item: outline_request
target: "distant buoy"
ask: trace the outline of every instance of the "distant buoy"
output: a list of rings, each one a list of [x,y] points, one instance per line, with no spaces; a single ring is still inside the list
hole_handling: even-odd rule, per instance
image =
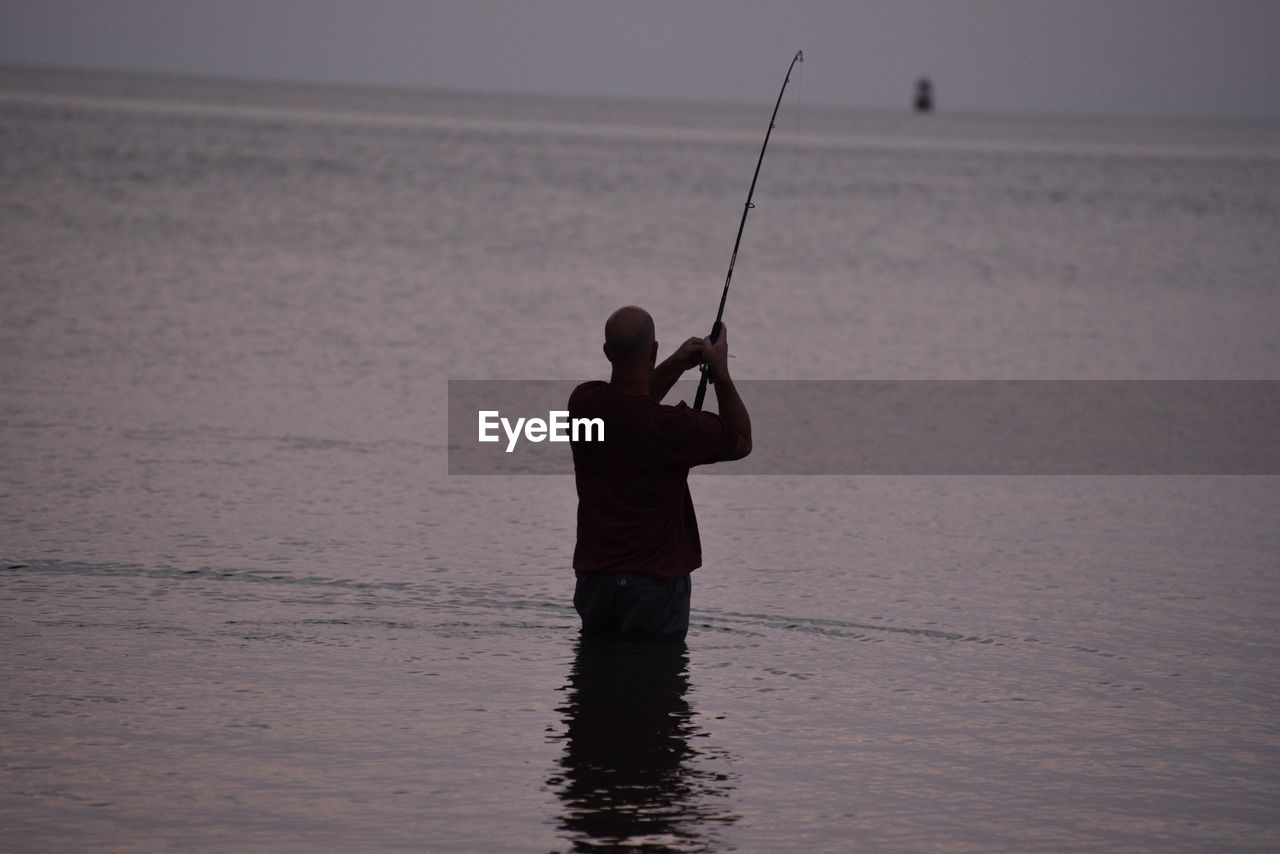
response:
[[[934,99],[932,85],[929,78],[924,77],[917,80],[914,101],[914,107],[916,112],[921,113],[927,113],[932,112],[934,105]]]

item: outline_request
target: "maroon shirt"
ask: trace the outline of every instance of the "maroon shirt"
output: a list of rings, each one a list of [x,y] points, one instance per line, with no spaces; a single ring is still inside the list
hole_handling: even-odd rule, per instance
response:
[[[571,442],[578,498],[577,541],[572,564],[578,576],[602,572],[642,574],[664,579],[680,578],[692,572],[702,561],[697,522],[687,482],[689,467],[731,459],[738,445],[739,433],[718,414],[691,410],[686,404],[662,405],[649,397],[622,393],[601,380],[580,384],[568,400],[570,418],[601,418],[604,422],[604,442]]]

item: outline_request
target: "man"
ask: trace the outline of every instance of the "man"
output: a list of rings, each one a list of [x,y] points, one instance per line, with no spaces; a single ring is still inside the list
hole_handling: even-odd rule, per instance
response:
[[[578,496],[577,539],[573,563],[577,578],[574,603],[582,619],[585,637],[614,636],[637,640],[680,641],[687,634],[691,585],[689,575],[702,561],[699,533],[686,478],[691,466],[744,458],[751,450],[750,418],[728,372],[727,330],[722,324],[716,341],[691,337],[660,365],[655,363],[658,349],[652,317],[640,307],[626,306],[615,312],[606,322],[604,352],[612,367],[610,382],[585,382],[574,390],[568,404],[570,418],[601,418],[604,422],[604,441],[571,443]],[[714,383],[720,414],[693,411],[684,404],[669,406],[659,403],[683,372],[706,362]]]

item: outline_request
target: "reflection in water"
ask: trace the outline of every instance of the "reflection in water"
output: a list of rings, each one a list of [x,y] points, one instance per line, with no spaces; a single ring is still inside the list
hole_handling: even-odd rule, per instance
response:
[[[559,825],[572,836],[576,851],[617,844],[639,847],[698,849],[714,845],[717,827],[737,820],[726,800],[732,789],[727,775],[698,765],[711,751],[691,746],[691,739],[706,735],[698,730],[696,716],[685,698],[689,683],[687,649],[684,643],[659,645],[580,639],[565,691],[564,732],[554,737],[565,742],[557,773],[548,781],[564,804]]]

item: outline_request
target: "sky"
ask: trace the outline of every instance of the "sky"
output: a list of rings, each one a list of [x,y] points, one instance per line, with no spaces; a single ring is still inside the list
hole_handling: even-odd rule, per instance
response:
[[[0,0],[0,63],[188,73],[202,75],[492,91],[694,100],[768,101],[795,49],[805,50],[805,102],[902,109],[920,75],[932,78],[940,109],[957,111],[1224,118],[1280,122],[1280,0],[789,0],[681,0],[596,0],[36,0]]]

